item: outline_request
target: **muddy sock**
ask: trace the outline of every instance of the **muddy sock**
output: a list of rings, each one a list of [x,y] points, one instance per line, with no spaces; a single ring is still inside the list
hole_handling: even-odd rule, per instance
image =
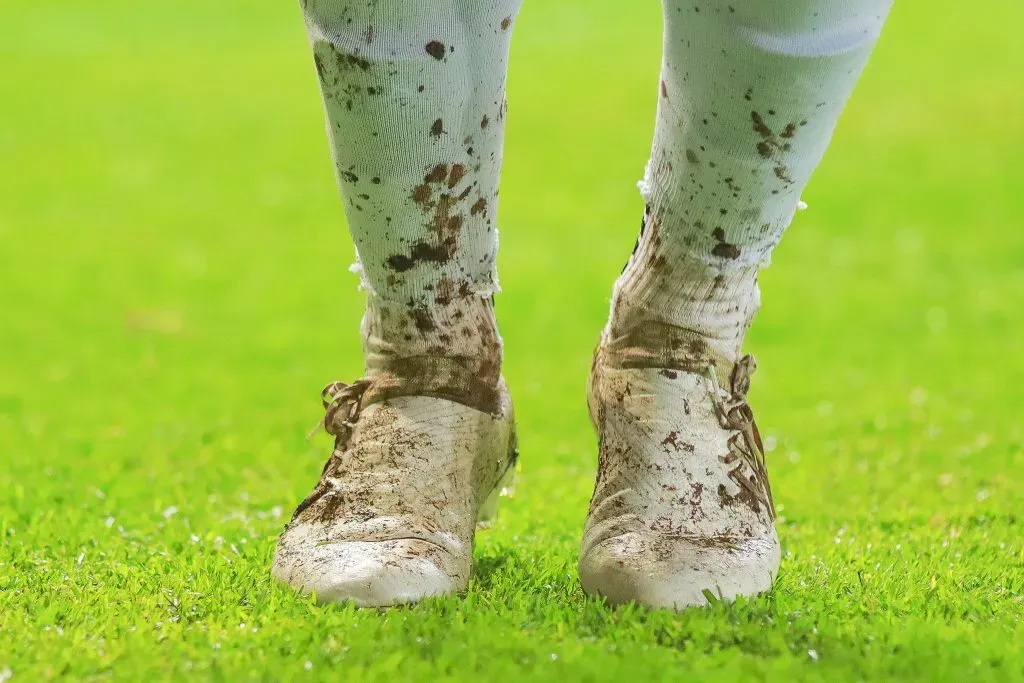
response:
[[[637,248],[615,287],[612,328],[649,321],[691,329],[707,338],[716,354],[735,359],[758,302],[757,269],[767,264],[799,204],[801,193],[824,153],[841,112],[881,30],[892,0],[767,0],[755,3],[749,0],[664,0],[665,34],[656,128],[651,158],[641,188],[648,207]]]
[[[363,288],[369,293],[369,304],[363,327],[369,373],[412,367],[395,361],[432,354],[458,359],[472,372],[495,378],[500,361],[500,339],[495,330],[490,300],[497,289],[495,262],[497,247],[497,201],[504,128],[506,70],[510,35],[520,0],[303,0],[302,4],[324,101],[331,145],[348,224],[357,249]]]

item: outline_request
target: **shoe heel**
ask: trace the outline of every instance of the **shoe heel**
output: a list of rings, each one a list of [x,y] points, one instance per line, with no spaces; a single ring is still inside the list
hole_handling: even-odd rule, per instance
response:
[[[500,498],[514,496],[518,451],[516,437],[513,436],[510,445],[508,466],[506,470],[480,507],[477,518],[477,527],[482,528],[489,528],[497,517]]]

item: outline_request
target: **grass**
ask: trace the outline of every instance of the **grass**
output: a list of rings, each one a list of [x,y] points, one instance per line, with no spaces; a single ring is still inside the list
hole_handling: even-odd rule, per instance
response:
[[[290,2],[46,2],[0,6],[0,680],[318,679],[537,680],[1024,680],[1024,389],[1024,316],[1024,175],[1021,170],[1024,53],[1017,48],[1024,9],[1006,0],[973,14],[951,0],[902,0],[894,14],[798,219],[762,280],[765,305],[747,345],[761,361],[753,395],[766,436],[786,559],[775,591],[758,599],[679,614],[608,608],[581,593],[575,571],[576,548],[595,472],[595,444],[586,420],[583,387],[592,346],[605,316],[610,285],[631,249],[642,206],[634,188],[649,147],[659,49],[657,4],[588,0],[527,1],[515,38],[502,217],[504,293],[497,304],[507,344],[507,375],[520,413],[523,462],[519,488],[494,529],[478,536],[476,577],[468,595],[384,612],[315,605],[272,582],[267,571],[276,533],[315,479],[329,443],[303,441],[318,415],[317,392],[328,380],[357,377],[360,299],[320,118],[321,110],[298,10]]]

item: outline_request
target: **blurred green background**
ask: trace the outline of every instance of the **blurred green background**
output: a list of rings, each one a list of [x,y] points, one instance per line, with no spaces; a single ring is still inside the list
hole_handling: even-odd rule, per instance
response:
[[[610,287],[632,248],[643,207],[635,188],[648,152],[656,98],[660,12],[656,1],[526,0],[514,37],[502,212],[502,288],[497,310],[506,343],[506,371],[521,423],[521,485],[494,530],[478,536],[477,577],[468,596],[382,613],[313,605],[271,582],[267,572],[275,534],[315,480],[330,444],[303,438],[320,414],[316,394],[327,381],[358,377],[360,297],[326,143],[319,97],[298,6],[287,1],[45,2],[0,4],[0,680],[202,678],[232,680],[464,678],[513,676],[590,681],[622,676],[706,680],[758,678],[989,680],[1024,678],[1024,485],[1024,315],[1024,97],[1019,2],[900,1],[799,215],[762,280],[764,306],[746,346],[760,358],[753,396],[767,442],[786,558],[776,591],[755,601],[680,614],[607,608],[581,594],[574,558],[597,463],[583,392],[591,351],[606,314]]]

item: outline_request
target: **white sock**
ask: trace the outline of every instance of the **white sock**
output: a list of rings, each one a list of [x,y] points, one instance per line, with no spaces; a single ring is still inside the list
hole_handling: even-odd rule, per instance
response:
[[[370,298],[363,329],[369,374],[412,367],[402,360],[436,355],[496,383],[500,369],[500,339],[495,330],[490,300],[496,290],[497,200],[504,127],[506,75],[509,39],[520,0],[303,0],[303,8],[325,104],[329,136],[349,227],[357,248],[363,286]]]
[[[614,289],[612,334],[645,325],[687,328],[705,339],[713,355],[736,360],[747,328],[758,307],[757,268],[765,266],[799,205],[800,195],[828,145],[839,116],[881,30],[892,0],[697,0],[664,0],[665,34],[657,120],[651,159],[641,189],[648,207],[638,247]]]

